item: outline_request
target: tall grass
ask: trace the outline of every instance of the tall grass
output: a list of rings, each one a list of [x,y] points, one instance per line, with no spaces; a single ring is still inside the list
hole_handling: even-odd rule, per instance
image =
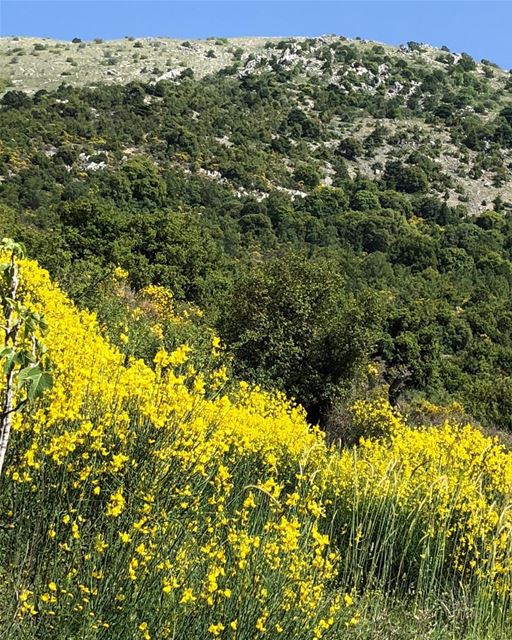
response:
[[[419,484],[411,488],[406,499],[401,497],[404,478],[397,460],[391,461],[383,474],[369,482],[367,473],[360,475],[361,469],[371,464],[360,449],[354,448],[350,454],[352,458],[353,481],[340,499],[332,497],[331,520],[331,539],[342,552],[340,564],[340,582],[345,586],[351,584],[356,592],[367,597],[371,594],[384,610],[407,606],[411,612],[429,612],[448,636],[481,638],[508,637],[511,620],[511,586],[509,569],[500,564],[512,558],[512,539],[508,534],[504,553],[496,558],[494,539],[480,539],[476,561],[471,553],[461,554],[459,548],[468,531],[464,529],[460,506],[463,488],[457,486],[447,497],[439,495],[434,480],[447,471],[442,465],[437,469],[430,469],[432,485]],[[511,504],[507,504],[495,515],[498,522],[508,517]]]
[[[2,620],[0,638],[87,638],[200,638],[212,636],[255,638],[258,634],[288,638],[311,638],[322,618],[328,627],[342,628],[352,616],[350,607],[337,607],[338,592],[330,588],[335,575],[335,566],[327,540],[318,544],[318,518],[300,506],[309,494],[308,482],[293,480],[302,471],[299,464],[287,461],[287,493],[279,473],[258,455],[241,453],[234,444],[218,447],[199,471],[195,454],[201,455],[202,439],[191,437],[185,443],[179,430],[158,430],[134,414],[130,427],[136,435],[122,452],[137,464],[128,464],[121,475],[104,475],[100,493],[95,492],[94,471],[81,483],[72,464],[88,451],[79,449],[66,465],[43,464],[25,485],[2,480],[0,548],[2,552]],[[125,504],[118,516],[105,516],[111,496],[122,487]],[[88,465],[98,468],[105,464],[101,451],[87,457]],[[301,493],[299,503],[285,498],[298,489]],[[164,460],[154,456],[156,450],[170,453]],[[327,625],[327,621],[335,612],[338,618]]]

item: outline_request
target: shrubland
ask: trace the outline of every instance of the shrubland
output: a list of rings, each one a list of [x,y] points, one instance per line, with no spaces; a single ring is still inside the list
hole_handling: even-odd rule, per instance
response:
[[[6,465],[0,481],[1,632],[5,638],[196,638],[200,637],[375,638],[388,627],[405,639],[422,628],[433,637],[505,637],[509,627],[512,560],[510,507],[511,457],[503,446],[474,427],[453,419],[425,427],[410,427],[377,388],[369,400],[356,402],[350,409],[351,425],[365,434],[357,446],[344,449],[327,442],[323,433],[307,424],[304,411],[284,397],[235,380],[227,385],[220,341],[213,335],[209,346],[210,360],[194,367],[191,348],[186,342],[171,351],[159,346],[151,366],[111,345],[103,336],[95,315],[77,308],[34,261],[21,260],[19,301],[46,320],[44,340],[53,380],[51,388],[15,416]],[[394,623],[402,608],[411,614],[400,624]],[[169,299],[157,298],[169,310]]]
[[[209,74],[194,65],[166,78],[146,69],[140,79],[92,87],[77,80],[30,94],[7,87],[0,101],[0,234],[25,244],[29,258],[2,266],[2,437],[12,427],[0,480],[0,637],[29,639],[150,638],[418,638],[506,639],[509,627],[512,559],[510,530],[512,330],[511,285],[512,212],[510,182],[512,124],[508,74],[489,63],[411,43],[399,51],[373,44],[331,38],[272,41],[252,51],[220,41],[208,42]],[[108,68],[122,62],[123,51],[99,41],[72,45],[103,57]],[[165,45],[127,39],[135,57]],[[199,61],[202,48],[191,41],[180,45],[180,54]],[[43,43],[32,54],[57,57],[63,47]]]

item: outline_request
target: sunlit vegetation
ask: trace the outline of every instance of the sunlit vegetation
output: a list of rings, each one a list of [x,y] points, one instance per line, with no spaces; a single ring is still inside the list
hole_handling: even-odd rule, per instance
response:
[[[223,350],[217,338],[211,339],[211,365],[198,371],[192,364],[189,345],[156,352],[152,367],[125,355],[105,341],[93,314],[78,311],[35,262],[20,262],[22,300],[33,312],[43,314],[48,328],[44,339],[52,365],[53,386],[23,414],[17,414],[0,493],[1,607],[2,632],[16,638],[224,638],[371,638],[377,601],[383,621],[403,604],[438,637],[473,637],[500,638],[509,627],[512,560],[510,502],[512,459],[502,446],[472,427],[452,421],[438,426],[411,429],[382,397],[353,405],[349,420],[367,434],[358,447],[344,450],[327,444],[322,433],[307,426],[303,411],[281,397],[238,382],[227,390],[225,373],[215,364]]]
[[[356,122],[363,114],[390,122],[388,99],[380,93],[348,89],[350,97],[313,76],[299,88],[313,106],[310,110],[296,103],[298,87],[293,72],[280,68],[237,78],[221,75],[204,78],[82,89],[63,86],[54,93],[39,92],[31,97],[17,90],[4,94],[0,114],[3,136],[0,165],[7,178],[0,183],[0,232],[21,239],[78,303],[96,309],[107,328],[110,324],[105,296],[100,302],[98,289],[116,263],[128,271],[128,286],[136,293],[152,283],[169,288],[178,300],[192,302],[205,311],[206,323],[216,328],[236,356],[236,374],[271,388],[279,387],[306,407],[311,419],[326,423],[338,400],[359,394],[360,371],[368,361],[383,362],[382,375],[391,386],[393,403],[427,397],[439,403],[462,402],[469,413],[489,426],[511,429],[510,235],[510,205],[500,195],[470,215],[465,204],[453,203],[455,184],[437,157],[437,145],[426,146],[419,128],[394,133],[377,122],[366,136],[339,134],[340,122]],[[481,149],[489,163],[494,149],[505,159],[511,142],[510,106],[488,80],[456,64],[445,72],[434,70],[417,108],[402,99],[396,122],[413,115],[442,126],[471,164]],[[411,149],[385,161],[378,173],[354,174],[354,161],[377,152],[385,144]],[[300,285],[315,271],[317,281],[329,272],[323,316],[310,316],[323,286]],[[348,353],[341,337],[343,320],[334,309],[345,307],[355,339]],[[263,295],[259,308],[270,324],[264,330],[252,311],[251,288],[257,284]],[[369,61],[352,46],[339,44],[332,50],[339,59]],[[420,78],[426,71],[392,58],[396,73]],[[288,287],[284,299],[273,273],[294,277],[298,288]],[[476,104],[487,94],[493,108],[484,119]],[[294,311],[289,319],[275,312],[282,299]],[[315,322],[316,336],[308,343],[308,322]],[[497,163],[482,170],[505,176]],[[272,338],[272,350],[263,343],[261,331]],[[478,93],[470,93],[466,83],[478,85]],[[477,114],[463,116],[469,103]],[[332,364],[320,362],[328,352]]]
[[[178,42],[179,64],[163,40],[129,38],[124,43],[40,41],[33,47],[15,39],[7,51],[11,78],[33,60],[52,59],[70,83],[29,93],[0,80],[0,238],[5,236],[0,253],[0,374],[0,638],[33,640],[288,639],[509,640],[512,581],[512,453],[512,111],[510,74],[488,62],[411,42],[399,49],[341,38],[272,40],[252,46],[220,38]],[[91,87],[81,76],[81,57],[94,56],[110,83]],[[122,78],[127,52],[138,79]]]

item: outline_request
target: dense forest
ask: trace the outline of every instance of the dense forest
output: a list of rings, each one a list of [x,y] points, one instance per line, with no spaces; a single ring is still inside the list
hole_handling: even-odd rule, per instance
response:
[[[0,111],[0,232],[21,240],[79,304],[96,310],[114,342],[119,339],[114,315],[130,325],[130,316],[113,293],[112,272],[116,265],[129,273],[126,284],[135,295],[149,285],[164,285],[177,300],[200,308],[197,324],[216,328],[234,358],[232,364],[239,377],[282,389],[306,407],[311,421],[332,424],[338,405],[366,394],[368,365],[389,389],[390,401],[404,408],[426,399],[441,404],[460,401],[469,415],[490,427],[512,430],[512,206],[508,198],[512,150],[512,78],[488,61],[477,65],[469,55],[438,51],[431,66],[420,65],[414,54],[422,46],[409,42],[409,57],[394,55],[380,45],[364,46],[333,38],[268,42],[259,58],[235,50],[233,65],[197,79],[188,67],[176,79],[81,87],[62,84],[56,89],[28,94],[14,88],[3,93]],[[476,204],[463,188],[485,173],[491,186]],[[454,174],[439,138],[448,140],[460,165]],[[135,355],[152,358],[152,346],[146,343],[132,346]]]

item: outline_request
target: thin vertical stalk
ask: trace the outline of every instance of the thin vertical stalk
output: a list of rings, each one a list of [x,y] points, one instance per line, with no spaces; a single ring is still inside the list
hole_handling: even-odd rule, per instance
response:
[[[6,379],[4,391],[5,395],[0,416],[1,421],[0,430],[0,475],[1,475],[8,445],[15,407],[15,388],[14,384],[15,368],[11,364],[6,375]],[[15,348],[19,328],[19,324],[18,320],[14,318],[14,312],[13,303],[16,299],[19,282],[19,272],[13,251],[11,255],[11,276],[8,296],[11,300],[6,303],[5,314],[5,337],[4,342],[5,346],[11,345]]]

